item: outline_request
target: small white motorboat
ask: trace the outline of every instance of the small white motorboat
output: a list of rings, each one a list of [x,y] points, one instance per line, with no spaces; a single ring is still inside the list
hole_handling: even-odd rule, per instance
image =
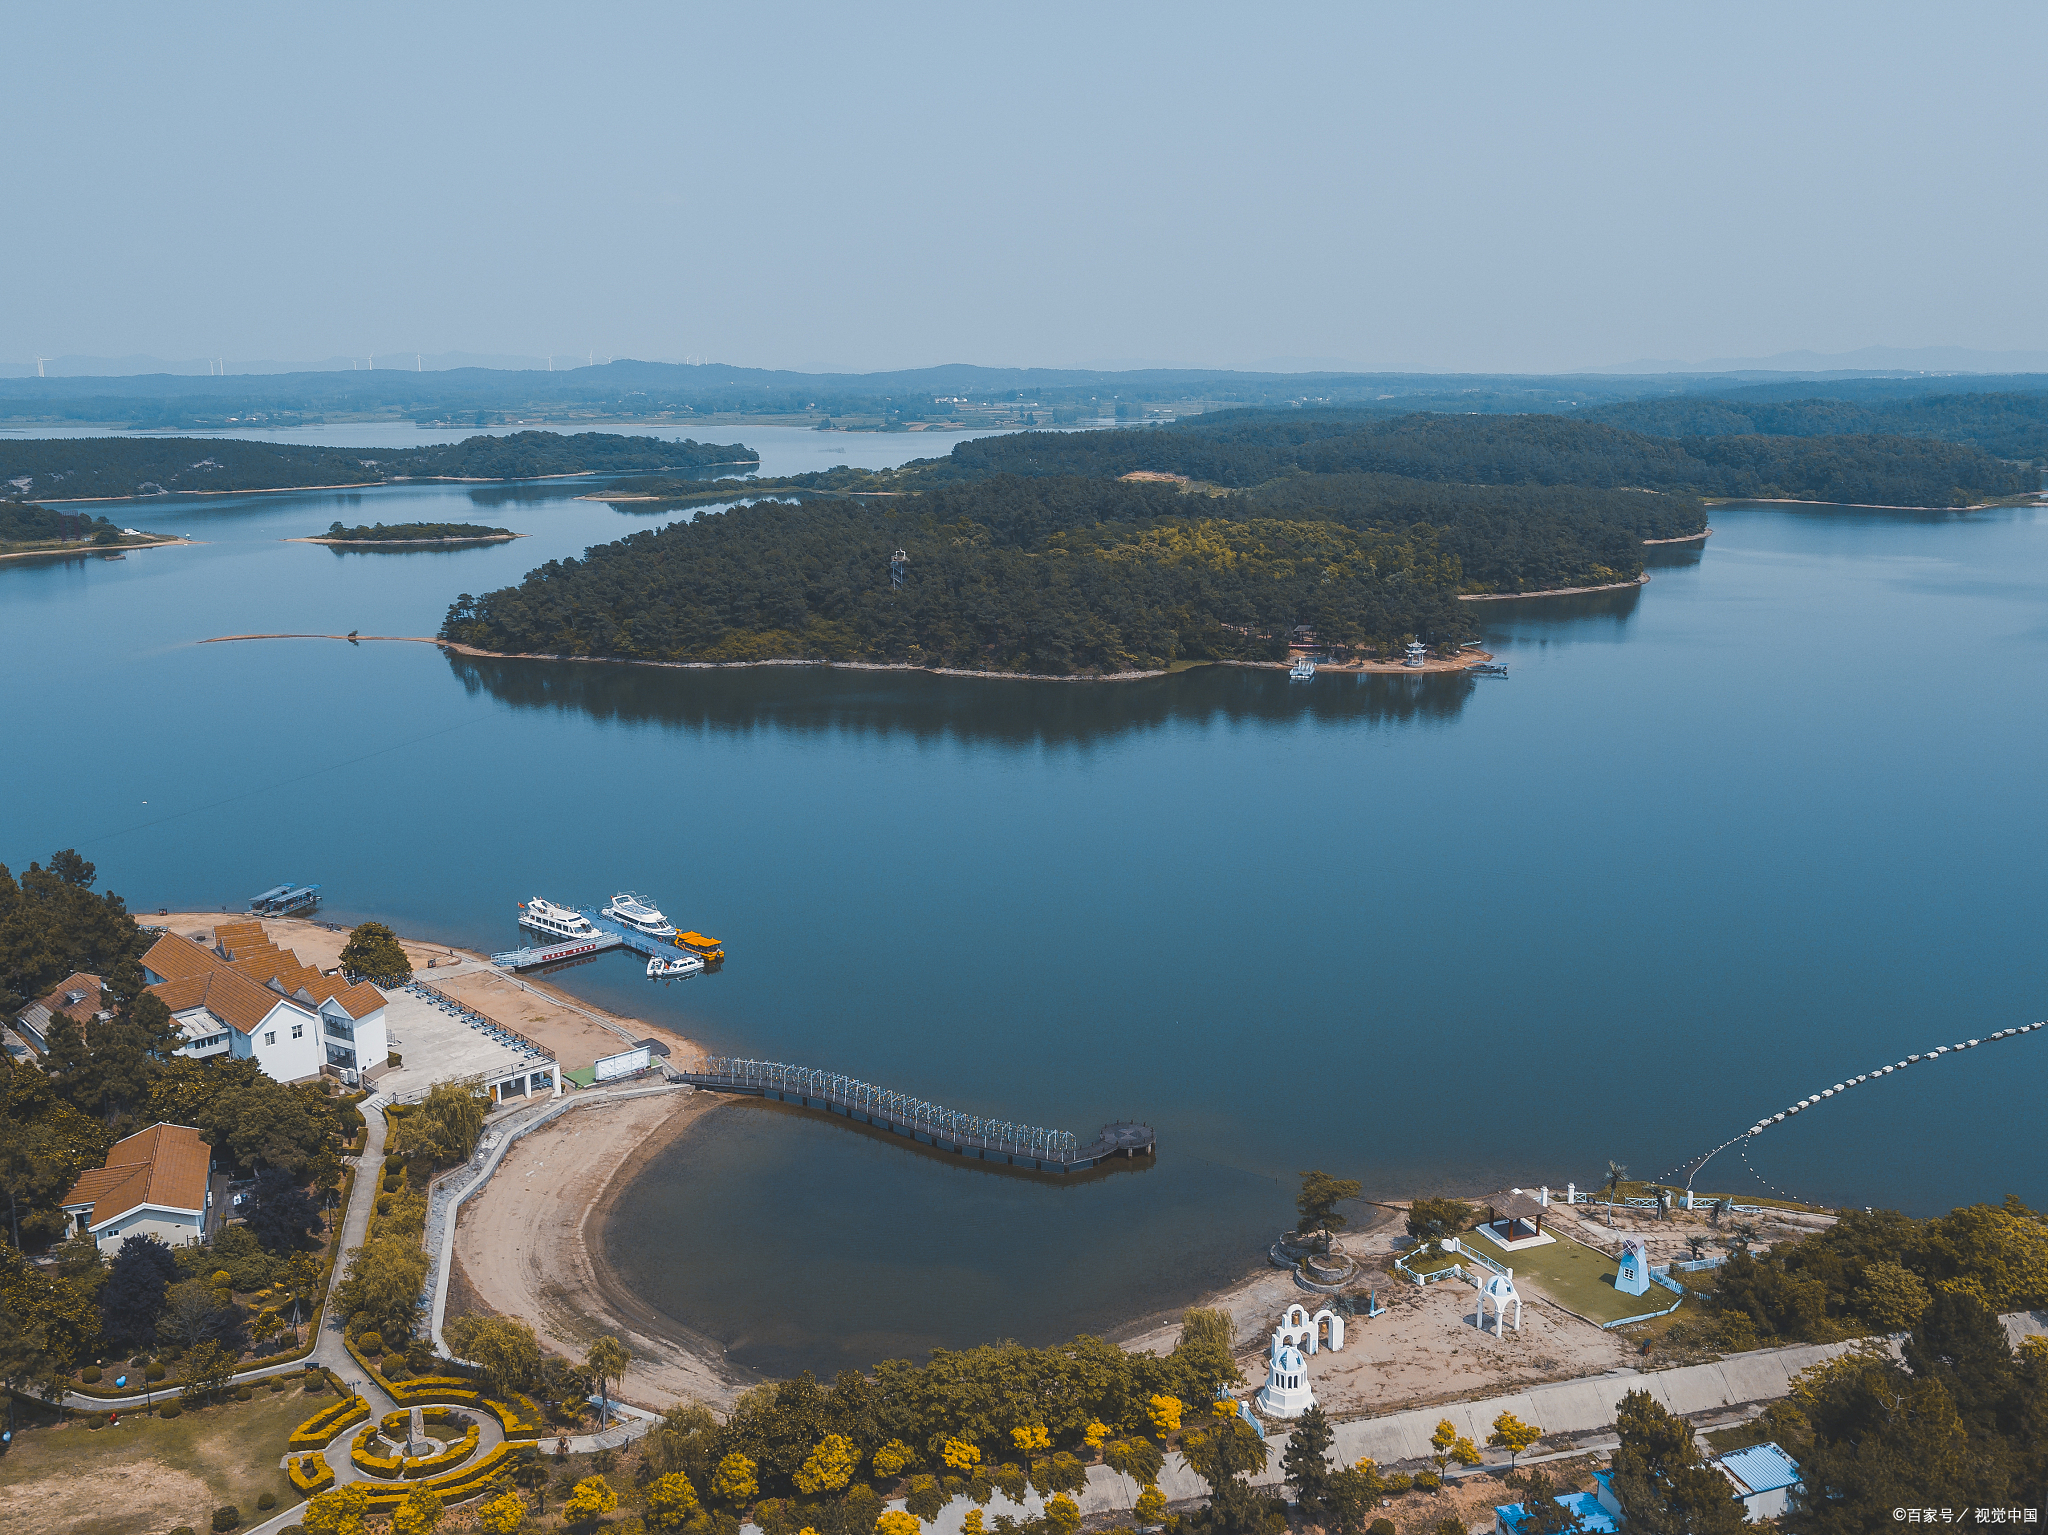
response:
[[[1296,659],[1288,674],[1290,681],[1311,680],[1316,676],[1316,667],[1314,661],[1305,655]]]
[[[659,955],[650,957],[646,969],[647,979],[675,979],[699,973],[706,969],[704,960],[696,956],[679,954],[676,958]]]

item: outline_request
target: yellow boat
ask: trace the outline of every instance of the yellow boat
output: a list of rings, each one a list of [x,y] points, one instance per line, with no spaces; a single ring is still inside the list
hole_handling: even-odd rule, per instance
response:
[[[724,956],[720,941],[693,931],[678,933],[674,941],[677,947],[687,949],[701,956],[708,962],[721,962]]]

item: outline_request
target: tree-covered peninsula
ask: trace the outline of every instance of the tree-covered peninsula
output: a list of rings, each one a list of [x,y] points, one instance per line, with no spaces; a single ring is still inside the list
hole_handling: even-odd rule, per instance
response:
[[[423,479],[498,480],[594,473],[644,473],[758,464],[758,454],[741,444],[713,444],[593,432],[570,435],[530,431],[400,449],[327,447],[227,439],[91,437],[0,441],[0,478],[24,495],[46,500],[121,498],[176,493],[215,493],[370,484]]]

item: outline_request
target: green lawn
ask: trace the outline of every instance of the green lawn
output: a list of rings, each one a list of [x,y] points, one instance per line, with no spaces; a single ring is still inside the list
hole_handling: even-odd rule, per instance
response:
[[[1482,1231],[1467,1232],[1460,1239],[1512,1271],[1518,1287],[1528,1286],[1573,1311],[1597,1322],[1611,1322],[1650,1312],[1662,1311],[1679,1297],[1653,1283],[1641,1297],[1618,1292],[1612,1287],[1618,1266],[1615,1259],[1559,1234],[1552,1244],[1508,1252],[1494,1244]]]
[[[170,1420],[124,1414],[121,1423],[94,1431],[78,1416],[67,1426],[24,1428],[0,1461],[0,1532],[40,1535],[156,1535],[181,1523],[206,1531],[214,1508],[236,1504],[248,1526],[271,1516],[257,1511],[256,1498],[266,1490],[276,1495],[280,1509],[299,1501],[279,1463],[290,1431],[324,1401],[293,1390],[277,1395],[261,1388],[249,1403],[228,1402]]]

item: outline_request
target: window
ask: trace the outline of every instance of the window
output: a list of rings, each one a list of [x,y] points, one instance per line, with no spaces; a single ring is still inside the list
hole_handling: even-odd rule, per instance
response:
[[[294,1024],[292,1027],[292,1039],[299,1039],[303,1037],[304,1029],[304,1024]]]
[[[267,1031],[265,1035],[265,1042],[266,1046],[274,1046],[277,1038],[276,1031]]]

